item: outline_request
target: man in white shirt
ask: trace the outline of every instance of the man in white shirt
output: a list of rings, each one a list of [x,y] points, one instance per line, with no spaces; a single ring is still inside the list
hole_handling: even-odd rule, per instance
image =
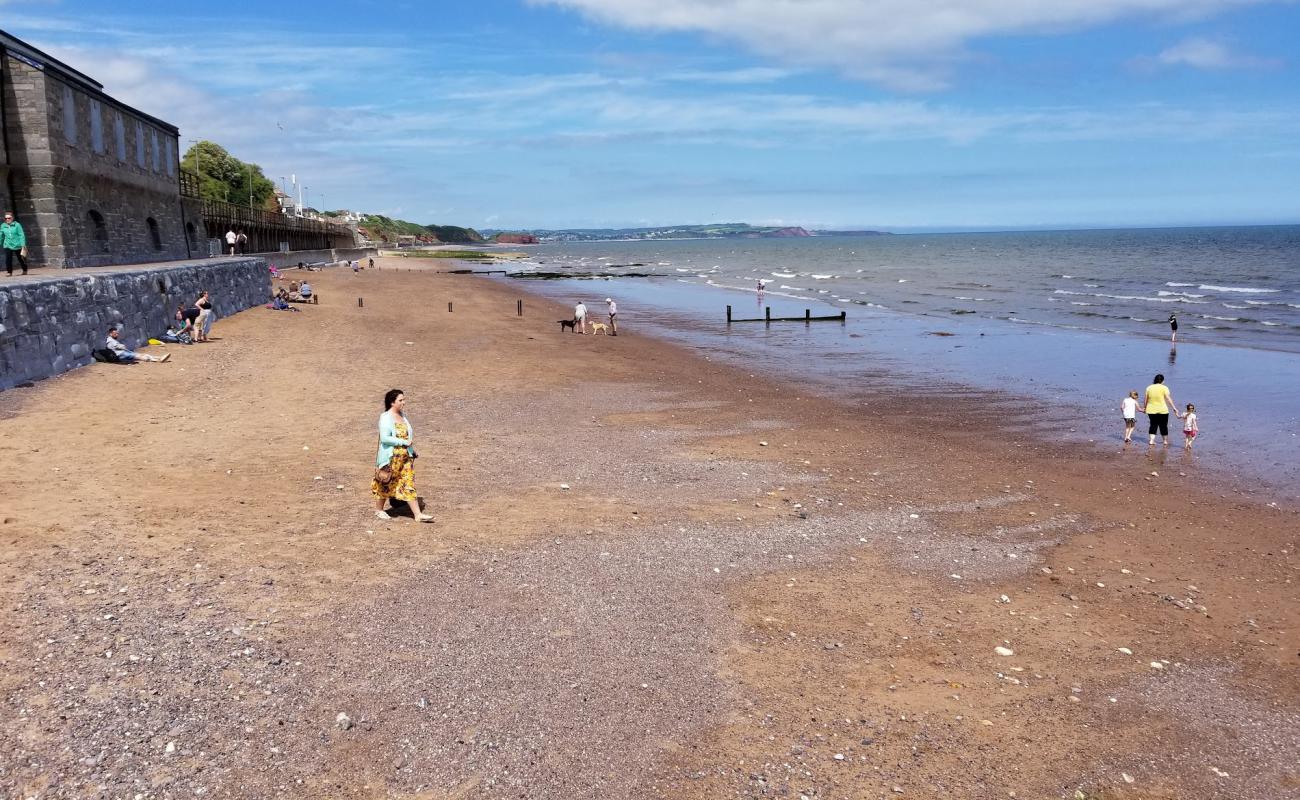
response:
[[[583,302],[579,300],[574,309],[574,320],[578,333],[586,334],[585,324],[585,320],[587,313],[587,308]]]
[[[124,362],[128,363],[145,361],[146,362],[166,362],[170,357],[170,352],[160,357],[133,352],[119,339],[120,333],[116,326],[111,326],[108,331],[108,336],[106,340],[106,348],[114,354],[119,362]]]
[[[607,307],[611,332],[611,334],[616,336],[618,332],[616,320],[617,308],[615,301],[610,298],[606,298]]]
[[[230,255],[235,255],[236,247],[238,239],[238,235],[232,227],[225,235],[225,239],[228,246]]]

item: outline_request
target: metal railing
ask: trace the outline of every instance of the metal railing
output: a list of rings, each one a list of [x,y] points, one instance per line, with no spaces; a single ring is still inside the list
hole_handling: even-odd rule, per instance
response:
[[[193,173],[182,169],[180,173],[180,190],[183,197],[200,200],[204,221],[218,223],[223,227],[263,226],[278,229],[352,237],[352,229],[347,226],[314,219],[290,216],[274,211],[210,199],[201,198],[199,190],[199,177]]]

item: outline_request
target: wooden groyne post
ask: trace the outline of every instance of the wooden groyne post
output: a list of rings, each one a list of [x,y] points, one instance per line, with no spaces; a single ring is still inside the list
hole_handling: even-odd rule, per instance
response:
[[[521,298],[517,302],[517,316],[522,317],[523,315],[523,302]]]
[[[364,306],[363,297],[358,297],[358,307],[360,308]]]
[[[453,302],[449,300],[448,305],[448,311],[449,313],[453,313]]]

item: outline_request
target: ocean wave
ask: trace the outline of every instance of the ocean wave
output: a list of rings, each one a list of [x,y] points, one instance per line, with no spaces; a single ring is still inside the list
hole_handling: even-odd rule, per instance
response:
[[[1235,305],[1231,304],[1224,302],[1226,303],[1222,303],[1223,307],[1236,310],[1243,310],[1251,308],[1249,305]]]
[[[830,279],[837,276],[835,276],[828,274],[812,274],[810,277],[817,280],[821,280]]]
[[[1228,287],[1202,284],[1198,286],[1200,290],[1208,291],[1246,293],[1277,293],[1281,290],[1268,288],[1232,287]]]
[[[1225,326],[1199,325],[1193,325],[1194,328],[1204,330],[1221,330],[1223,331],[1232,330],[1232,328]]]
[[[1118,295],[1099,293],[1080,292],[1058,289],[1053,294],[1103,298],[1124,300],[1169,303],[1204,304],[1211,302],[1206,300],[1199,300],[1186,297],[1153,297]]]
[[[1178,296],[1192,298],[1202,298],[1206,295],[1183,292],[1175,292],[1159,290],[1156,295],[1163,296]]]
[[[783,284],[778,287],[783,290],[794,291],[809,291],[806,287],[789,286]]]
[[[771,275],[775,277],[784,278],[791,278],[796,277],[796,273],[792,273],[772,272]]]
[[[1274,327],[1279,326],[1283,326],[1283,323],[1276,322],[1272,321],[1262,321],[1261,324],[1267,326]]]
[[[1226,317],[1211,315],[1198,315],[1203,319],[1207,319],[1231,322],[1236,322],[1247,321],[1239,317]]]
[[[1188,287],[1195,286],[1198,284],[1190,283],[1168,282],[1164,285],[1171,287]]]
[[[1079,301],[1070,301],[1071,305],[1088,307],[1097,306],[1098,304],[1091,303]]]

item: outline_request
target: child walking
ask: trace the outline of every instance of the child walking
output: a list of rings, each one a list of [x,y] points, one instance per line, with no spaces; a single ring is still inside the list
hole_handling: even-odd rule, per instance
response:
[[[1185,449],[1190,450],[1199,431],[1199,426],[1194,404],[1188,403],[1186,406],[1186,411],[1184,418]]]
[[[1122,400],[1121,408],[1124,424],[1124,428],[1123,441],[1129,444],[1136,425],[1136,415],[1139,409],[1138,396],[1138,391],[1132,390],[1127,397]]]

